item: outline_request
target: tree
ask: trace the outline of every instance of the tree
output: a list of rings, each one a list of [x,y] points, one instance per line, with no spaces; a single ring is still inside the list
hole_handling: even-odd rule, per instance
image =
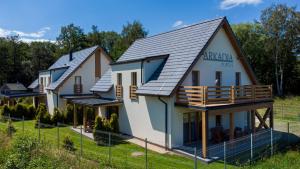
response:
[[[275,64],[274,67],[276,87],[278,95],[282,96],[284,93],[284,86],[292,87],[296,79],[292,78],[296,76],[294,71],[296,67],[296,58],[293,53],[297,47],[297,40],[300,34],[300,13],[296,11],[296,7],[289,7],[285,5],[280,4],[278,5],[274,5],[262,11],[261,19],[262,25],[266,34],[268,38],[268,42],[265,46],[270,53],[272,53],[272,58]],[[290,74],[286,77],[285,77],[288,72]]]
[[[62,49],[62,53],[66,53],[72,51],[80,50],[85,48],[88,47],[86,36],[84,33],[83,29],[78,26],[75,26],[74,24],[70,24],[66,26],[63,26],[59,35],[57,38],[58,43],[61,49]]]

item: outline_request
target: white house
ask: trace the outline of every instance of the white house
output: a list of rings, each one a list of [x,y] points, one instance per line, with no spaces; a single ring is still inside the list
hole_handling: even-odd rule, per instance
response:
[[[46,94],[46,103],[50,114],[52,114],[55,108],[64,109],[68,100],[71,99],[91,97],[94,97],[90,89],[110,67],[109,63],[110,64],[112,60],[99,46],[95,46],[86,49],[64,55],[60,57],[57,61],[46,70],[39,72],[39,77],[28,87],[34,91],[38,91]]]
[[[120,132],[142,139],[146,138],[153,143],[170,149],[192,144],[201,144],[203,157],[207,157],[207,146],[227,139],[232,139],[263,128],[273,127],[272,109],[273,103],[271,86],[259,85],[248,63],[241,50],[226,18],[222,17],[141,39],[135,41],[129,48],[116,62],[111,65],[111,69],[107,69],[101,79],[90,89],[102,99],[87,99],[80,102],[94,106],[98,106],[99,115],[109,118],[111,113],[117,113],[119,118]],[[267,108],[264,118],[258,116],[256,109]],[[255,116],[260,120],[259,126],[255,126]],[[268,117],[270,124],[265,124]]]

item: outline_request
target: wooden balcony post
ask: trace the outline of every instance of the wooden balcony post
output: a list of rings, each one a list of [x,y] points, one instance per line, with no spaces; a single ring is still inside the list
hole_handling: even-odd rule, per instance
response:
[[[207,94],[208,90],[207,92],[208,88],[207,86],[201,86],[203,87],[202,91],[203,89],[203,94],[202,92],[203,98],[203,105],[206,105],[207,103],[207,98],[208,92]]]
[[[255,101],[256,93],[255,95],[256,91],[256,86],[254,85],[251,86],[252,90],[251,92],[252,96],[252,101]]]
[[[208,135],[207,130],[208,132],[207,126],[208,128],[208,122],[207,111],[203,111],[201,112],[202,114],[202,152],[203,158],[206,158],[207,156],[207,139]]]
[[[235,86],[231,86],[231,103],[234,103],[235,101]]]
[[[234,114],[232,111],[230,114],[230,140],[233,140],[234,138]]]

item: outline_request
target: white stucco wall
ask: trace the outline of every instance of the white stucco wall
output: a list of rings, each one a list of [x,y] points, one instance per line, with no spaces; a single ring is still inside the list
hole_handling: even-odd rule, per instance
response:
[[[141,62],[136,62],[125,64],[112,66],[113,73],[112,76],[114,84],[118,83],[117,82],[117,73],[122,73],[123,97],[123,104],[119,108],[119,118],[120,132],[128,134],[142,139],[147,138],[151,142],[162,145],[165,145],[165,107],[163,103],[157,99],[159,97],[145,96],[139,96],[137,100],[131,100],[129,97],[129,87],[131,84],[131,72],[137,72],[137,85],[140,86],[141,84]],[[166,101],[168,102],[168,97]]]
[[[235,73],[240,71],[241,75],[241,84],[244,85],[252,84],[249,77],[244,68],[238,59],[237,55],[228,38],[223,28],[216,35],[207,48],[205,52],[211,52],[209,51],[232,54],[233,58],[233,64],[225,64],[218,61],[214,61],[204,60],[202,56],[194,66],[191,70],[196,70],[200,72],[200,86],[215,86],[215,71],[222,71],[222,86],[228,86],[235,85]],[[183,112],[193,112],[191,109],[176,107],[173,116],[172,129],[176,130],[176,132],[173,132],[172,143],[174,146],[178,145],[183,144]],[[239,127],[243,129],[247,126],[247,112],[235,112],[234,115],[234,126]],[[211,114],[211,112],[208,116],[209,135],[208,133],[209,138],[211,138],[210,128],[215,127],[216,122],[215,120],[216,114]],[[229,129],[229,113],[227,112],[222,113],[222,125],[225,129]],[[192,84],[192,73],[190,72],[183,81],[182,85],[191,86]]]
[[[213,61],[203,60],[203,55],[194,66],[192,70],[195,70],[200,71],[200,85],[209,86],[214,86],[215,84],[215,72],[217,71],[221,71],[222,73],[222,86],[228,86],[235,85],[235,73],[237,72],[241,72],[241,84],[243,85],[247,85],[252,84],[249,77],[246,72],[240,61],[239,62],[238,57],[227,36],[224,30],[225,29],[220,29],[220,30],[216,35],[209,45],[206,50],[206,52],[217,52],[231,54],[233,57],[233,64],[225,65],[224,66],[224,62]],[[190,72],[182,84],[185,85],[191,85],[192,83],[192,73]]]
[[[49,110],[50,114],[52,114],[55,107],[58,105],[58,108],[62,110],[65,109],[66,105],[66,100],[63,99],[59,97],[57,98],[56,96],[58,92],[58,95],[65,94],[74,94],[75,75],[76,76],[81,76],[82,90],[82,94],[89,94],[93,93],[90,90],[97,80],[95,76],[95,54],[92,55],[92,56],[87,59],[85,63],[80,66],[66,81],[59,87],[57,91],[55,91],[55,95],[53,92],[47,93],[47,97]],[[101,64],[101,76],[108,69],[110,65],[109,64],[111,60],[110,58],[102,53],[101,54],[100,60]],[[58,103],[57,105],[57,101],[58,99]],[[59,72],[56,73],[60,73],[60,70]]]

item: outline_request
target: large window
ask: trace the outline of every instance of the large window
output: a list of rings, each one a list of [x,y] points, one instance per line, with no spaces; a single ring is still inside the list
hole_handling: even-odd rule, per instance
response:
[[[216,115],[216,126],[222,126],[222,116],[220,115]]]
[[[215,81],[215,85],[219,87],[221,86],[222,82],[222,72],[220,71],[216,71]]]
[[[192,71],[192,85],[195,86],[199,86],[200,84],[200,75],[199,71]]]
[[[137,84],[137,72],[132,72],[131,75],[131,84],[132,86],[136,86]]]
[[[117,73],[117,85],[122,85],[122,74],[121,73]]]
[[[235,75],[235,84],[236,86],[240,86],[241,84],[241,73],[240,72],[236,72]]]
[[[77,85],[81,85],[81,76],[75,76],[75,84]]]

